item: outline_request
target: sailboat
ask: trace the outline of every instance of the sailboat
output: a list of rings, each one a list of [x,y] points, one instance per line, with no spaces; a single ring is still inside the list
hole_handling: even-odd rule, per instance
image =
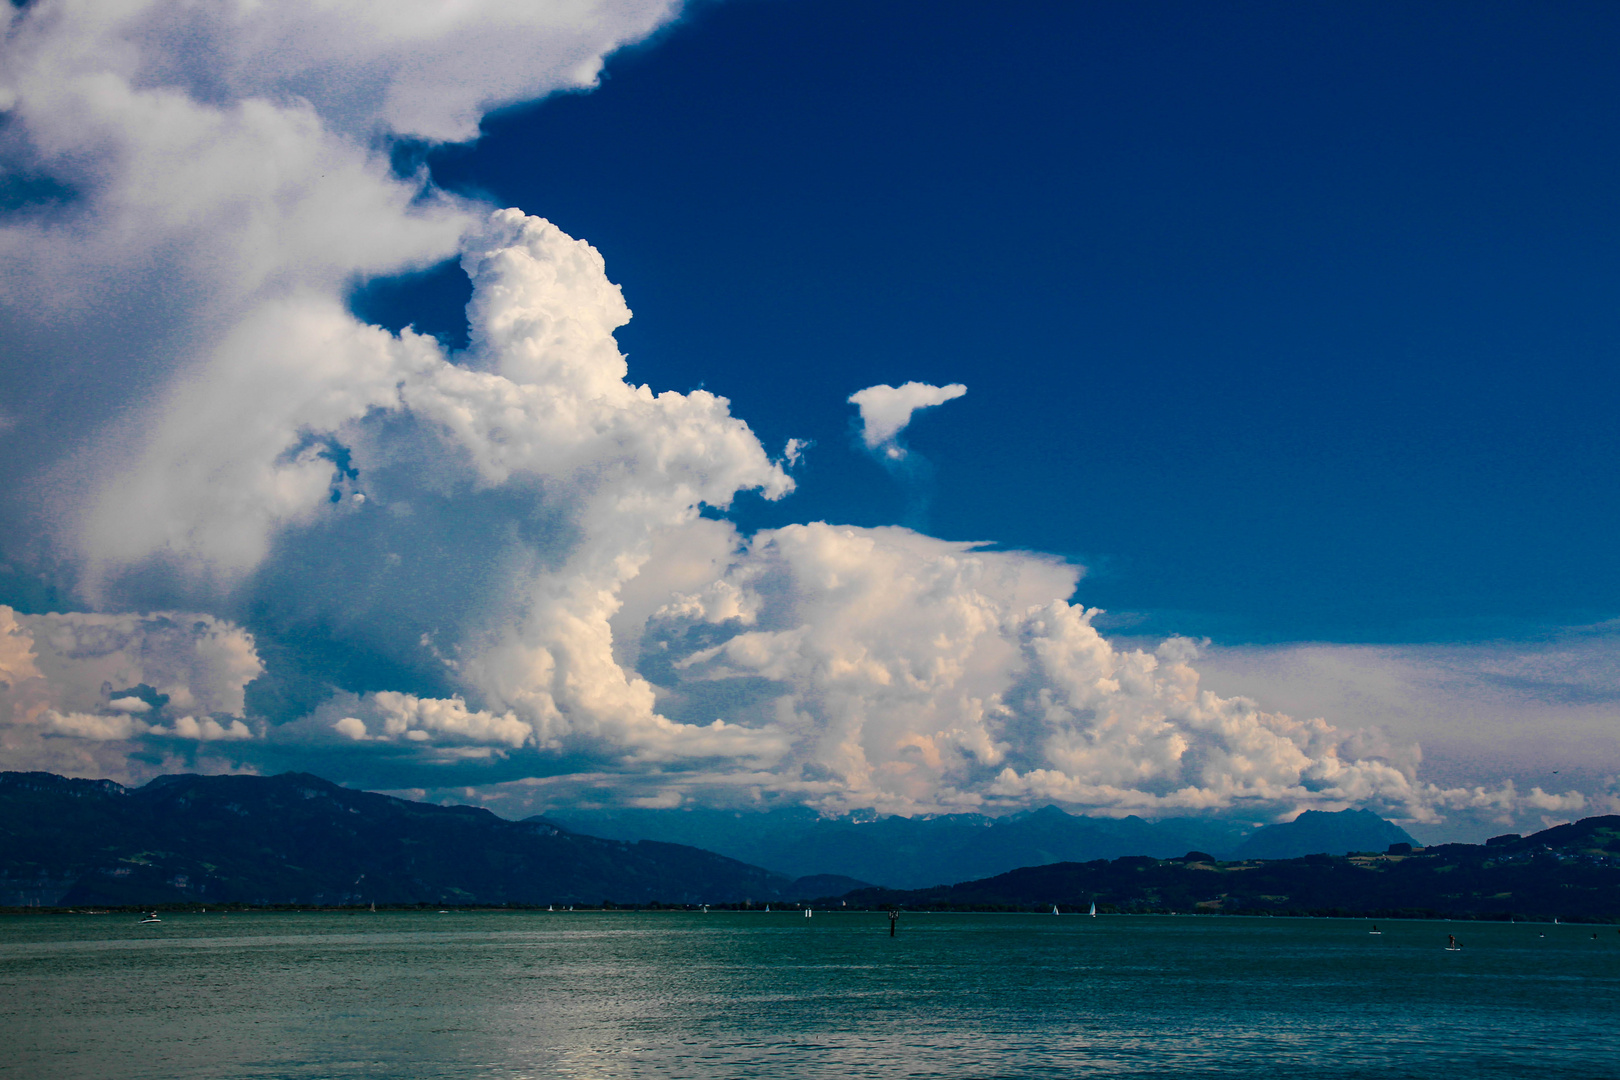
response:
[[[812,917],[812,910],[807,907],[804,911],[804,917],[808,919]]]
[[[1094,918],[1097,917],[1097,911],[1095,902],[1093,901],[1090,907],[1089,913],[1090,917]]]
[[[1060,913],[1058,907],[1054,904],[1052,908],[1052,915],[1059,915]]]

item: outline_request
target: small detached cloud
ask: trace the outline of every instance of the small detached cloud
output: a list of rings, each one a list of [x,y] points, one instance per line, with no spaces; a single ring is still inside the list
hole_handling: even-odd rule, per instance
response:
[[[862,437],[866,448],[893,460],[906,458],[907,451],[898,441],[899,436],[909,424],[914,413],[921,409],[937,406],[965,395],[968,389],[962,384],[950,384],[942,387],[914,381],[896,387],[882,384],[869,387],[852,394],[847,400],[858,407],[862,424]]]

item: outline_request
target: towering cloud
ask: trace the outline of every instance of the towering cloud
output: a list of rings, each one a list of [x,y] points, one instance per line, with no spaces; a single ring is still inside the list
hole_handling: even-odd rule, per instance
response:
[[[0,303],[12,351],[5,372],[25,499],[7,511],[53,539],[40,564],[64,567],[87,613],[18,615],[0,608],[0,764],[127,778],[171,768],[303,767],[401,787],[527,781],[647,801],[783,799],[905,812],[1061,802],[1117,812],[1362,805],[1425,821],[1454,807],[1505,811],[1526,803],[1511,787],[1441,789],[1418,779],[1416,750],[1318,720],[1300,721],[1201,689],[1190,642],[1123,650],[1096,631],[1093,611],[1068,603],[1081,571],[1057,559],[935,539],[909,529],[802,524],[746,536],[714,514],[747,490],[780,500],[794,484],[723,397],[637,385],[612,336],[631,314],[596,250],[540,218],[451,198],[389,168],[388,138],[469,139],[484,108],[592,81],[605,52],[669,17],[667,3],[257,4],[38,2],[8,14],[1,154],[34,194],[0,223]],[[458,256],[473,286],[466,351],[359,322],[342,299],[352,281]],[[915,382],[857,392],[865,445],[896,461],[912,414],[966,393]],[[1537,808],[1578,809],[1581,796],[1536,793]]]
[[[0,412],[14,449],[0,466],[10,492],[48,467],[53,499],[83,504],[108,461],[132,452],[187,407],[211,406],[194,389],[199,378],[252,397],[263,354],[283,326],[309,333],[311,309],[333,308],[354,279],[423,267],[455,254],[460,235],[484,213],[391,170],[386,150],[391,136],[466,140],[487,107],[593,83],[605,53],[656,28],[674,12],[669,0],[589,0],[559,5],[503,0],[335,4],[305,0],[197,5],[176,0],[41,0],[5,8],[0,53],[0,157],[13,210],[0,219],[0,375],[5,380]],[[72,512],[51,515],[60,547],[77,542],[80,522]],[[283,513],[244,491],[244,509],[253,517]],[[255,528],[247,534],[215,553],[237,563]],[[91,528],[89,555],[101,555],[108,539]],[[279,388],[284,399],[308,387]]]

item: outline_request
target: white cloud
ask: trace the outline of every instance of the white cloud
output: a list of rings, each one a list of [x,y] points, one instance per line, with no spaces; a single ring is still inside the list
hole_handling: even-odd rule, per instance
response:
[[[371,737],[364,721],[355,716],[347,716],[339,719],[331,725],[334,730],[348,738],[355,741],[365,741]]]
[[[248,520],[195,537],[176,535],[182,520],[148,511],[114,516],[119,493],[104,486],[123,458],[196,442],[207,423],[186,410],[200,408],[267,440],[266,426],[300,419],[303,404],[322,422],[318,368],[322,337],[351,338],[361,330],[342,310],[341,295],[354,279],[423,267],[455,254],[459,237],[484,211],[393,174],[380,135],[394,133],[434,140],[471,138],[481,112],[494,105],[593,84],[605,53],[666,23],[679,6],[669,0],[569,0],[563,3],[479,0],[447,6],[427,0],[335,4],[311,0],[200,6],[180,0],[42,0],[1,14],[0,95],[8,115],[0,165],[21,175],[47,177],[70,199],[0,219],[0,331],[9,343],[7,409],[31,424],[26,439],[63,448],[89,442],[51,477],[52,505],[39,515],[91,559],[91,593],[96,594],[96,567],[126,561],[132,551],[184,546],[205,552],[228,579],[263,555],[257,546],[267,527],[298,520],[317,471],[308,461],[293,462],[233,495]],[[229,502],[230,463],[221,470],[199,462],[164,481],[143,477],[168,507],[204,472],[214,481],[198,498]],[[49,373],[67,364],[85,371],[79,417],[51,414]],[[274,411],[266,421],[244,413],[244,401],[266,391]],[[312,376],[278,383],[282,364]],[[91,508],[88,521],[61,506],[64,500]]]
[[[20,615],[0,607],[0,749],[6,765],[127,778],[144,769],[242,763],[256,745],[452,769],[497,761],[613,788],[647,804],[776,794],[831,808],[873,806],[904,812],[1062,802],[1113,812],[1366,805],[1421,821],[1449,811],[1574,813],[1585,797],[1534,784],[1434,784],[1417,778],[1417,751],[1367,725],[1296,719],[1201,683],[1188,642],[1128,650],[1099,635],[1088,610],[1068,604],[1080,571],[1055,559],[936,540],[912,531],[803,524],[744,537],[699,512],[751,490],[779,499],[806,444],[791,439],[775,462],[722,396],[658,391],[634,381],[612,335],[631,315],[598,252],[543,219],[448,197],[390,171],[380,134],[469,139],[487,107],[591,83],[607,50],[651,32],[676,9],[664,0],[532,4],[501,0],[196,5],[175,0],[42,0],[9,14],[0,56],[6,164],[53,177],[78,193],[60,206],[0,220],[0,329],[25,346],[8,363],[25,398],[31,371],[64,370],[128,409],[89,411],[95,439],[51,476],[49,519],[95,603],[137,588],[236,603],[255,580],[294,613],[325,602],[323,627],[358,635],[393,662],[440,675],[443,693],[342,693],[273,731],[245,713],[244,687],[262,671],[253,639],[231,621],[202,613]],[[473,284],[469,349],[452,357],[433,339],[361,325],[343,304],[351,282],[459,256]],[[909,383],[856,392],[865,445],[907,470],[901,436],[916,411],[963,396],[966,387]],[[36,438],[74,444],[18,400],[6,410]],[[370,582],[363,613],[346,605],[357,582]]]
[[[869,387],[851,395],[847,401],[858,406],[862,422],[862,437],[867,448],[876,450],[882,448],[889,457],[898,459],[905,456],[905,450],[897,444],[898,437],[917,410],[936,406],[965,395],[968,389],[960,383],[940,387],[913,381],[897,387],[882,384]]]
[[[1422,745],[1423,773],[1445,787],[1470,788],[1480,776],[1504,777],[1524,790],[1576,787],[1599,793],[1620,770],[1620,640],[1612,626],[1574,628],[1538,641],[1382,646],[1308,643],[1271,646],[1209,648],[1199,664],[1207,684],[1221,692],[1263,700],[1284,711],[1317,711],[1349,726],[1378,725],[1399,742]]]
[[[250,729],[241,719],[232,719],[223,724],[211,717],[198,718],[188,715],[178,717],[167,730],[155,727],[151,729],[151,733],[202,742],[247,740],[255,737]]]
[[[236,626],[207,614],[175,612],[112,615],[85,613],[24,615],[0,604],[0,631],[7,635],[19,658],[8,663],[24,683],[39,679],[47,689],[50,705],[68,712],[87,712],[109,707],[121,712],[149,712],[150,704],[137,698],[138,708],[122,695],[115,705],[108,695],[145,684],[168,699],[165,707],[174,712],[199,712],[241,715],[244,705],[244,687],[263,671],[251,636]]]
[[[765,680],[772,686],[751,704],[753,722],[782,731],[794,743],[778,772],[779,782],[828,807],[876,806],[902,812],[1019,805],[1050,800],[1119,812],[1369,805],[1410,818],[1432,818],[1434,805],[1463,797],[1418,782],[1411,757],[1370,734],[1263,711],[1247,700],[1220,697],[1200,687],[1190,643],[1172,640],[1152,652],[1118,649],[1091,626],[1092,613],[1063,601],[1075,584],[1075,568],[1028,554],[985,552],[901,530],[809,525],[760,534],[725,579],[757,595],[758,625],[737,618],[726,641],[680,655],[673,664],[688,694],[701,684]],[[705,605],[687,603],[660,612],[662,642],[680,641],[682,624],[714,620]]]
[[[99,742],[128,740],[152,730],[149,726],[123,713],[109,714],[58,713],[54,710],[47,710],[44,715],[44,731],[49,734]]]
[[[515,748],[522,746],[532,738],[533,731],[509,713],[498,716],[489,712],[469,710],[462,699],[436,700],[392,692],[380,692],[370,697],[381,717],[383,737],[410,739],[414,736],[446,735],[459,741],[502,744]]]
[[[169,612],[115,615],[84,613],[22,615],[0,604],[0,752],[7,768],[44,768],[74,774],[127,778],[142,775],[145,767],[130,762],[129,755],[151,738],[174,738],[202,742],[249,740],[254,733],[242,719],[245,686],[263,671],[251,636],[230,623],[206,614]]]

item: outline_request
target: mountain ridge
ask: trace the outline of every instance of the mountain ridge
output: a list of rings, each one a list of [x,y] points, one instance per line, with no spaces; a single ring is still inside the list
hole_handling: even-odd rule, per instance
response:
[[[1620,921],[1620,816],[1610,814],[1553,827],[1527,837],[1508,835],[1478,845],[1448,844],[1419,849],[1399,841],[1383,853],[1336,856],[1317,854],[1282,860],[1213,860],[1199,853],[1163,860],[1143,856],[1019,868],[990,878],[914,890],[864,889],[845,894],[849,906],[939,909],[1043,909],[1049,905],[1084,911],[1093,902],[1106,912],[1361,915],[1384,918],[1402,916],[1599,921]]]
[[[1259,837],[1270,858],[1383,849],[1391,842],[1418,843],[1402,829],[1367,811],[1306,812],[1293,822],[1267,826],[1246,837],[1236,825],[1218,820],[1180,819],[1149,821],[1136,816],[1109,818],[1075,815],[1051,805],[995,818],[977,814],[929,815],[912,817],[853,815],[827,819],[804,807],[773,811],[671,810],[554,811],[541,818],[577,832],[622,840],[653,838],[689,844],[796,877],[828,871],[894,888],[920,888],[987,877],[1025,866],[1144,855],[1167,858],[1196,850],[1231,856]]]
[[[711,852],[654,841],[631,843],[575,834],[550,824],[511,822],[477,806],[443,807],[344,788],[307,773],[286,773],[271,777],[171,775],[139,788],[39,773],[0,773],[0,905],[85,905],[176,903],[568,903],[635,902],[714,903],[797,899],[794,879]],[[807,886],[824,893],[831,878]]]

